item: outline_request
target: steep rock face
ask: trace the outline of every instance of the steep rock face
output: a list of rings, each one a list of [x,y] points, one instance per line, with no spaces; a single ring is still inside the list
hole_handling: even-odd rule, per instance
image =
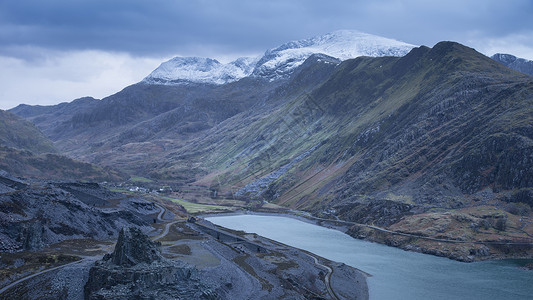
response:
[[[517,57],[513,55],[507,54],[497,53],[490,57],[493,59],[512,69],[529,75],[533,75],[533,61]]]
[[[153,242],[144,235],[140,230],[134,228],[130,228],[126,230],[122,229],[120,232],[117,243],[111,257],[113,264],[120,266],[133,266],[141,263],[145,263],[149,264],[153,262],[161,260],[160,243]]]
[[[90,269],[89,278],[84,289],[86,299],[212,299],[216,300],[217,296],[213,288],[201,280],[196,274],[196,269],[185,264],[163,258],[160,252],[160,243],[155,243],[139,230],[135,228],[121,229],[114,252],[105,256]]]
[[[453,207],[457,205],[450,198],[459,199],[461,194],[472,194],[488,186],[503,189],[520,188],[531,185],[532,172],[526,166],[531,164],[531,147],[530,126],[524,124],[531,121],[531,83],[526,77],[516,76],[511,71],[506,71],[472,50],[453,43],[440,43],[429,51],[422,49],[398,60],[392,69],[396,76],[408,78],[414,83],[420,78],[416,92],[402,104],[396,96],[399,106],[382,118],[377,120],[364,131],[357,136],[349,152],[361,155],[343,177],[346,188],[340,195],[367,194],[377,190],[406,195],[417,203]],[[381,86],[386,78],[370,77],[373,82],[370,86]],[[372,97],[384,97],[388,95],[374,88]],[[415,186],[419,186],[417,193],[407,192]],[[435,70],[446,71],[438,75]],[[364,90],[359,87],[357,94]],[[415,62],[407,65],[408,60]]]

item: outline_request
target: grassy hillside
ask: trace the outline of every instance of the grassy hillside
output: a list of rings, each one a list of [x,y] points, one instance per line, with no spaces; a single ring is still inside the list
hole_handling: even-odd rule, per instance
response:
[[[124,179],[124,175],[119,172],[74,160],[58,154],[51,141],[46,137],[31,123],[11,113],[0,110],[0,169],[17,176],[55,180],[65,179],[74,180],[115,181]]]
[[[0,144],[5,146],[23,150],[28,150],[37,153],[53,153],[57,152],[51,141],[44,136],[34,125],[24,119],[6,111],[0,110]]]
[[[64,156],[56,154],[43,154],[37,155],[29,151],[0,146],[0,169],[8,172],[13,175],[22,177],[43,179],[48,180],[81,180],[97,182],[108,181],[121,181],[127,179],[126,175],[113,169],[100,167],[95,165],[74,160]]]

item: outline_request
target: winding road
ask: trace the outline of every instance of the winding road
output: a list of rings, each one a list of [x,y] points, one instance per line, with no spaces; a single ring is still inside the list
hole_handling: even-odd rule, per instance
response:
[[[151,240],[155,241],[167,235],[169,231],[170,226],[179,222],[180,221],[173,221],[175,222],[168,223],[166,224],[164,229],[162,233],[157,236],[156,236]]]
[[[175,224],[180,221],[173,221],[175,222],[168,223],[166,224],[162,233],[151,239],[154,241],[155,241],[167,235],[169,231],[171,225]],[[160,210],[160,212],[157,217],[158,220],[162,222],[164,222],[163,218],[161,217],[165,214],[166,210],[165,208],[157,204],[155,204]]]
[[[163,218],[162,218],[166,211],[167,210],[163,207],[159,205],[154,203],[156,207],[158,207],[160,210],[159,215],[158,213],[157,220],[158,220],[162,222],[164,222]]]
[[[307,253],[306,254],[313,259],[315,264],[326,269],[328,272],[325,277],[325,281],[328,292],[333,299],[335,299],[340,300],[333,290],[331,286],[331,281],[330,283],[332,272],[333,274],[333,269],[330,267],[326,265],[322,264],[318,261],[317,257],[311,254]]]

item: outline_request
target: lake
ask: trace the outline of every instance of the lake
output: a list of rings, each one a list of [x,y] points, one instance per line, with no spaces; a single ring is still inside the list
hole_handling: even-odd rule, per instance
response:
[[[339,231],[318,226],[289,217],[253,215],[236,215],[234,216],[219,216],[206,218],[209,222],[228,228],[258,234],[291,246],[309,251],[325,258],[355,267],[372,275],[367,280],[371,299],[522,299],[533,299],[533,272],[516,267],[525,260],[512,260],[466,263],[454,261],[446,258],[406,251],[400,249],[379,244],[355,239]]]

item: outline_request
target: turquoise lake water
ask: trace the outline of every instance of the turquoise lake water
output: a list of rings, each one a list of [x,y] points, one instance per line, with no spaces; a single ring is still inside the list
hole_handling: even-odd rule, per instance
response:
[[[517,267],[525,260],[513,260],[464,263],[440,257],[405,251],[396,248],[355,239],[339,231],[322,227],[287,217],[250,215],[208,217],[206,219],[215,224],[228,228],[258,234],[291,246],[306,250],[331,260],[347,264],[371,274],[367,280],[371,299],[529,299],[533,299],[533,271],[523,270]]]

